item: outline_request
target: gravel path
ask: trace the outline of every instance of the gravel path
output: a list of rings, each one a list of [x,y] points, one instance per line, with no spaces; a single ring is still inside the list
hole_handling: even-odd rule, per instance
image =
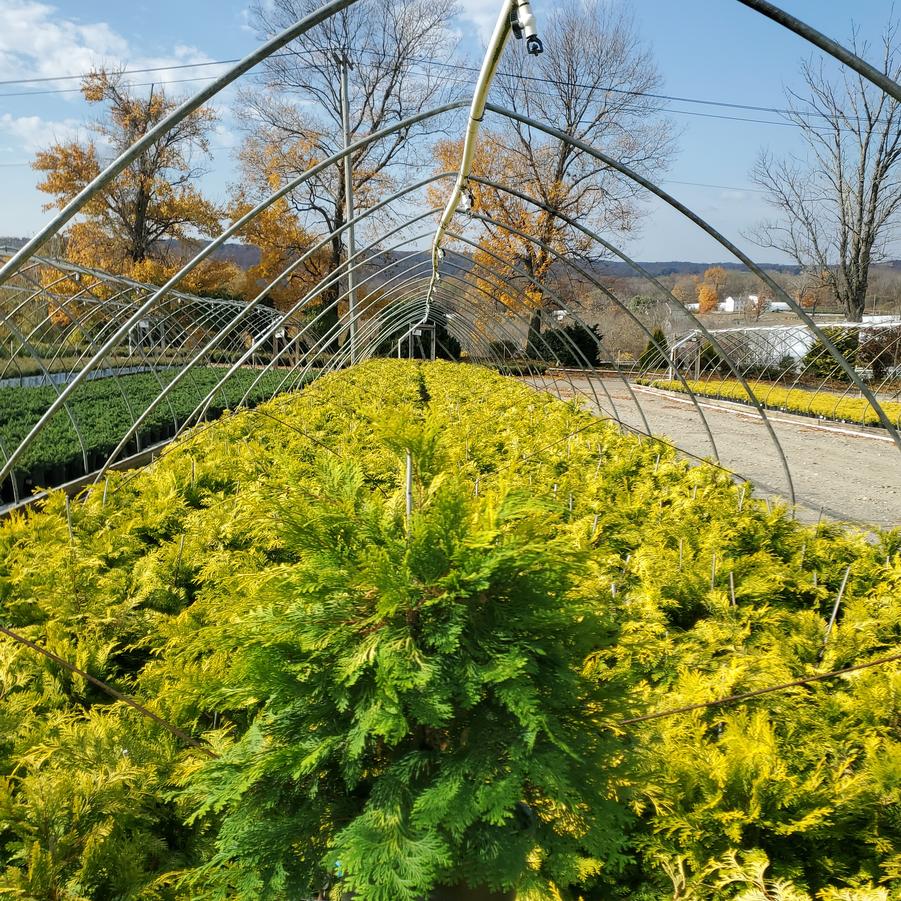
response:
[[[901,524],[901,452],[883,431],[838,423],[828,423],[768,410],[768,416],[785,455],[794,485],[797,517],[802,520],[815,521],[821,516],[871,526],[889,527]],[[665,438],[690,455],[713,459],[711,445],[695,405],[684,395],[631,385],[635,400],[622,379],[548,374],[528,381],[534,386],[566,399],[579,396],[595,411],[614,416],[626,425],[645,432],[636,398],[654,435]],[[787,499],[791,496],[777,449],[757,412],[747,406],[711,399],[697,398],[715,440],[720,464],[756,484],[758,495]]]

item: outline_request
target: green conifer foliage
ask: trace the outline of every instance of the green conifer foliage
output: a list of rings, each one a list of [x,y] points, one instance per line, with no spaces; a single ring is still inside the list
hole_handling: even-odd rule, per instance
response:
[[[196,428],[141,472],[119,473],[70,504],[56,492],[41,509],[0,521],[0,623],[148,706],[218,756],[215,761],[74,673],[0,634],[0,895],[43,899],[304,899],[330,879],[332,901],[350,889],[361,899],[424,898],[430,885],[516,886],[517,901],[809,899],[813,901],[888,901],[901,893],[900,667],[885,665],[747,701],[620,727],[623,718],[717,698],[887,656],[901,644],[901,531],[866,536],[835,525],[802,526],[714,467],[690,466],[665,445],[628,436],[579,409],[479,367],[380,360],[317,380],[303,391]],[[406,452],[413,460],[412,517],[405,512]],[[841,604],[827,638],[826,629],[844,582]]]
[[[586,728],[586,711],[604,708],[604,689],[582,671],[586,657],[611,641],[610,629],[595,605],[572,590],[587,553],[557,531],[554,513],[546,503],[502,487],[474,498],[472,488],[440,467],[428,432],[407,424],[393,429],[413,449],[416,473],[440,472],[417,482],[418,505],[407,528],[400,497],[369,492],[360,468],[352,462],[326,461],[316,480],[320,488],[315,497],[298,497],[278,512],[285,551],[294,561],[260,580],[238,580],[224,599],[232,617],[203,633],[211,650],[227,653],[232,663],[226,680],[209,685],[211,702],[253,711],[249,729],[224,757],[193,776],[188,792],[202,811],[222,814],[218,858],[247,880],[257,879],[259,898],[310,893],[321,885],[324,867],[341,868],[344,886],[363,901],[414,901],[439,882],[510,887],[523,884],[571,883],[617,857],[624,813],[608,799],[615,744],[601,729]]]

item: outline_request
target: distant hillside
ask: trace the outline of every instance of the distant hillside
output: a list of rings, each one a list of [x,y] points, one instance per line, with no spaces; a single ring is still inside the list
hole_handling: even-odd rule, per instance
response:
[[[702,275],[707,268],[714,266],[722,267],[727,270],[742,271],[748,271],[743,264],[731,262],[701,263],[686,261],[647,261],[638,264],[654,276],[683,275]],[[635,274],[629,265],[621,261],[601,260],[593,262],[595,272],[617,276],[628,276]],[[763,268],[769,271],[798,273],[799,267],[792,265],[769,263],[758,263]]]
[[[719,266],[727,270],[746,271],[744,264],[732,262],[652,261],[642,261],[638,264],[653,276],[688,275],[699,275],[712,266]],[[217,248],[212,255],[214,259],[231,261],[243,269],[248,269],[259,263],[260,255],[258,248],[244,244],[232,242]],[[426,262],[429,258],[429,251],[425,250],[389,252],[377,257],[371,268],[377,269],[387,262],[405,262],[410,265],[420,262]],[[617,277],[628,277],[635,274],[631,267],[619,260],[598,259],[589,264],[596,274]],[[763,268],[769,271],[797,274],[800,268],[794,265],[771,263],[759,263]],[[21,237],[0,237],[0,246],[17,249],[25,244],[28,239]],[[451,259],[467,271],[471,267],[470,255],[450,252],[446,259]],[[874,269],[901,270],[901,260],[890,260],[874,265]],[[179,242],[160,242],[169,246]]]
[[[637,264],[654,276],[681,275],[699,275],[712,266],[720,266],[728,270],[745,271],[745,267],[738,263],[702,263],[686,261],[642,261]],[[596,275],[605,275],[617,277],[627,277],[636,275],[634,271],[628,264],[618,260],[600,259],[588,262],[580,261],[578,265],[584,268],[590,266]],[[411,263],[428,260],[428,251],[408,251],[406,252],[394,252],[388,255],[392,260],[407,260]],[[761,263],[764,269],[771,271],[797,273],[799,267],[785,264]],[[464,260],[466,269],[470,264],[468,255],[454,253],[449,255],[459,262]]]
[[[257,264],[260,258],[259,248],[238,243],[227,243],[221,247],[216,249],[212,255],[215,259],[232,261],[243,269],[247,269]],[[12,249],[19,249],[30,239],[22,237],[0,236],[0,246]],[[181,242],[165,241],[160,243],[167,248],[178,247]]]

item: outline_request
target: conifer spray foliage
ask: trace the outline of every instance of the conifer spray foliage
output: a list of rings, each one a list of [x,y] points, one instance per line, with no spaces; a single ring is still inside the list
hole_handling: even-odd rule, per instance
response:
[[[814,901],[890,901],[901,892],[901,789],[898,720],[901,674],[896,663],[754,699],[618,728],[619,720],[767,686],[887,656],[901,641],[901,532],[864,536],[833,525],[802,526],[715,467],[690,466],[665,445],[629,436],[577,408],[478,367],[381,360],[320,378],[299,393],[197,428],[140,471],[110,474],[109,483],[70,503],[54,492],[41,509],[0,521],[0,622],[141,702],[220,755],[218,764],[46,658],[0,635],[0,895],[63,899],[211,899],[308,898],[301,888],[343,874],[332,895],[358,884],[362,897],[404,897],[430,881],[518,884],[517,901],[795,898]],[[404,476],[407,449],[414,457],[413,516],[406,522]],[[826,631],[847,573],[838,615]],[[610,801],[628,803],[628,820]]]
[[[258,705],[251,727],[226,755],[197,774],[187,792],[200,803],[198,811],[220,813],[219,860],[260,897],[285,897],[319,888],[325,871],[341,868],[341,887],[363,901],[415,901],[439,883],[529,888],[571,884],[618,856],[623,812],[608,799],[613,742],[599,730],[586,727],[586,710],[605,704],[597,682],[583,673],[584,658],[611,640],[609,627],[593,605],[572,590],[586,559],[585,551],[559,535],[554,510],[524,493],[500,488],[479,496],[443,466],[430,424],[407,421],[391,431],[414,453],[417,504],[408,529],[401,494],[383,496],[369,489],[355,463],[323,459],[316,494],[285,506],[279,513],[285,550],[297,559],[262,582],[248,579],[239,588],[247,615],[209,638],[229,644],[234,668],[218,692],[233,705]]]

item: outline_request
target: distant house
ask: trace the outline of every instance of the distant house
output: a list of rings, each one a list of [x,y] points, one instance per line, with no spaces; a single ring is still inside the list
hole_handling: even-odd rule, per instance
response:
[[[737,313],[756,309],[759,299],[759,295],[755,294],[748,294],[748,295],[737,297],[730,296],[720,303],[717,308],[719,312],[733,313]]]
[[[749,311],[758,313],[773,312],[790,312],[791,308],[786,302],[767,300],[762,309],[758,309],[759,299],[759,294],[749,294],[741,297],[730,296],[716,306],[719,312],[732,313],[737,313]]]
[[[736,298],[731,295],[717,305],[717,310],[720,312],[731,313],[739,312],[746,307],[745,298]]]

